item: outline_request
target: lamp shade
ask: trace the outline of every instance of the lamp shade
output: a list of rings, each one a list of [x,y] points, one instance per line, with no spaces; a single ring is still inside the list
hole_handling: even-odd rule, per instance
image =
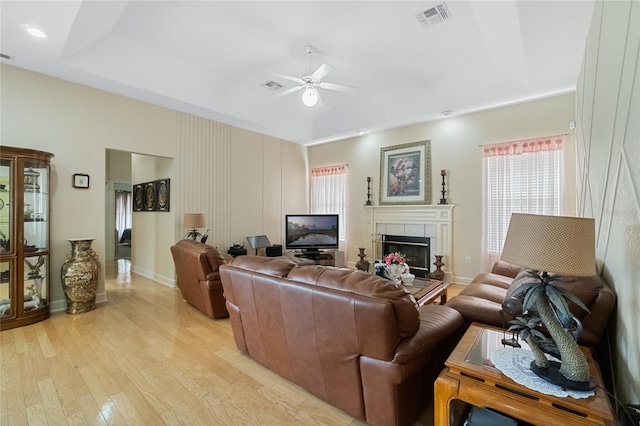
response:
[[[184,215],[184,228],[204,228],[205,224],[204,215],[201,213],[188,213]]]
[[[580,276],[592,276],[596,274],[595,263],[595,220],[590,218],[513,213],[510,222],[501,258],[507,262],[527,268],[561,275]]]

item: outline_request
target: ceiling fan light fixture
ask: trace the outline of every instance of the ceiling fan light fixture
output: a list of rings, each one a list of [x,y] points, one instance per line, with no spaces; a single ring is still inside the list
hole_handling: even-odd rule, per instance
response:
[[[31,26],[27,24],[21,24],[20,26],[29,34],[34,37],[39,38],[48,38],[51,36],[47,32],[38,28]]]
[[[314,88],[306,88],[302,95],[302,100],[305,106],[312,107],[316,105],[318,101],[318,93],[316,89]]]

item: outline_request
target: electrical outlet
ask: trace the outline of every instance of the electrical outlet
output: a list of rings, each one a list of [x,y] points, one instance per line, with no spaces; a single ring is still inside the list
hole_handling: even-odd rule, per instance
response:
[[[466,264],[470,264],[471,262],[471,258],[470,256],[466,256],[465,261]]]

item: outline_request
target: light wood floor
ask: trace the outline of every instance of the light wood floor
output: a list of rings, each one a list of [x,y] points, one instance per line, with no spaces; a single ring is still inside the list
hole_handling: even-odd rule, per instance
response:
[[[99,304],[94,311],[80,315],[54,314],[46,321],[0,333],[0,425],[164,425],[278,425],[283,424],[358,425],[362,423],[275,374],[243,355],[236,349],[228,319],[213,321],[182,300],[179,290],[167,287],[130,272],[128,260],[107,263],[106,287],[108,302]],[[432,408],[427,408],[416,425],[432,425]],[[450,286],[449,298],[458,291],[455,286]]]

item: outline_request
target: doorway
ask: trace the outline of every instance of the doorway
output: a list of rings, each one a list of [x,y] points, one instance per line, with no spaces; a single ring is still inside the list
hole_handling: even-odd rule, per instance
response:
[[[116,230],[115,259],[131,259],[132,231],[132,192],[130,188],[122,189],[116,186],[115,193],[115,228]]]
[[[132,183],[132,153],[123,151],[106,149],[106,179],[105,222],[106,226],[105,233],[106,240],[105,254],[106,260],[121,259],[131,259],[132,247],[132,202],[131,197]]]

